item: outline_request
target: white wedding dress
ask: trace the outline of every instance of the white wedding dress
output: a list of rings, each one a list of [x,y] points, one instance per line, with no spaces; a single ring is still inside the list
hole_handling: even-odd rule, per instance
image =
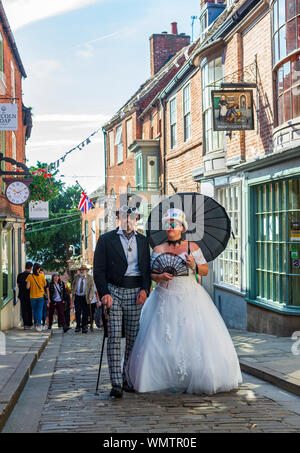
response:
[[[223,320],[208,293],[196,280],[194,275],[191,271],[189,276],[174,277],[167,285],[163,282],[156,286],[145,303],[141,313],[140,328],[131,353],[126,372],[128,381],[137,392],[172,391],[185,391],[189,393],[206,394],[210,395],[219,392],[228,391],[239,386],[243,382],[237,355],[229,333]],[[198,265],[206,262],[200,249],[192,253]],[[158,255],[153,253],[152,262]],[[184,252],[180,257],[185,258]]]

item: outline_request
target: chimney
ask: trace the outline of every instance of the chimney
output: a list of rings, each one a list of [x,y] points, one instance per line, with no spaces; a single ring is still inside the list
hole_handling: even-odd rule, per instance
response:
[[[166,33],[168,32],[163,32],[159,34],[153,34],[150,38],[150,52],[151,74],[152,76],[160,70],[165,63],[179,51],[184,47],[190,44],[190,36],[185,35],[184,33],[178,34],[177,22],[173,22],[171,25],[171,34]]]
[[[171,31],[172,29],[171,33],[177,35],[178,33],[177,22],[173,22],[172,24],[171,22]]]

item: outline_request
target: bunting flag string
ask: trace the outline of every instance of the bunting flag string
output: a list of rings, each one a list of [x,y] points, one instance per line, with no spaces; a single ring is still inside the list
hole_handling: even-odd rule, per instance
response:
[[[61,162],[63,164],[67,156],[68,155],[72,152],[76,150],[76,149],[81,150],[86,146],[90,144],[91,142],[90,138],[92,137],[100,131],[102,129],[99,129],[95,131],[78,145],[65,153],[61,158],[54,162],[50,163],[49,168],[49,169],[53,170],[57,170],[59,167]]]

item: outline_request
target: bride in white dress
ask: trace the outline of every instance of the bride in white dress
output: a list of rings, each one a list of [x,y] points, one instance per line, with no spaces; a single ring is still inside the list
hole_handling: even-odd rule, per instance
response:
[[[204,276],[208,274],[208,266],[198,244],[181,240],[181,233],[187,229],[187,225],[184,213],[177,209],[170,209],[163,220],[168,238],[167,242],[154,248],[152,256],[152,266],[157,263],[157,257],[164,255],[175,262],[181,258],[189,269],[189,276],[175,276],[168,272],[152,274],[152,278],[157,284],[142,309],[139,332],[132,350],[127,370],[127,379],[137,392],[176,391],[209,395],[236,388],[243,382],[237,355],[229,333],[223,320],[208,293],[196,280],[195,269],[197,274]],[[166,255],[170,253],[178,256]]]

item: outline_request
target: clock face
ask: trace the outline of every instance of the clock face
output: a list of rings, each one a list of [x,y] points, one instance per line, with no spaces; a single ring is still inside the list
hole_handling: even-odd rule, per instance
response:
[[[6,196],[9,202],[13,204],[20,205],[26,203],[30,195],[30,193],[29,189],[27,185],[20,181],[16,181],[9,184],[6,189]]]

